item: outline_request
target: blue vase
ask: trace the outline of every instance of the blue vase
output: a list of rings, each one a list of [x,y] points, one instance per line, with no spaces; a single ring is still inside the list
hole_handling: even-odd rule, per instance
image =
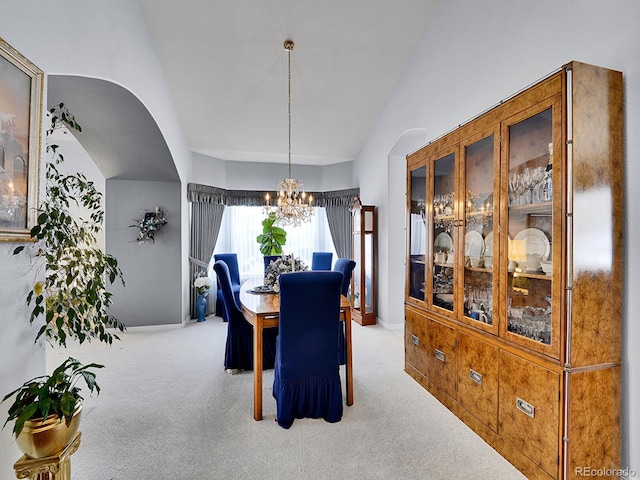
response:
[[[205,294],[198,294],[197,296],[196,305],[197,321],[200,322],[206,321],[205,315],[207,304],[207,300]]]

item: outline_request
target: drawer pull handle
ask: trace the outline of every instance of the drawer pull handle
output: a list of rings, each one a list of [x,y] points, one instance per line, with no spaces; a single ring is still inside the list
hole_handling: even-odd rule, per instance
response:
[[[522,399],[518,397],[516,397],[516,407],[522,412],[532,418],[534,418],[535,414],[535,407],[529,403]]]
[[[418,337],[417,336],[412,334],[411,337],[412,343],[417,346],[421,345],[420,344],[420,341]]]
[[[469,375],[471,380],[480,385],[482,385],[483,375],[477,372],[472,369],[470,369]]]
[[[438,361],[439,360],[444,363],[445,361],[445,353],[437,349],[435,349],[435,357]]]

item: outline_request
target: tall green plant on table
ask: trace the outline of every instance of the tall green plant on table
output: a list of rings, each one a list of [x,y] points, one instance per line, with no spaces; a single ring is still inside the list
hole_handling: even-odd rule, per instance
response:
[[[284,229],[276,225],[277,219],[274,212],[270,212],[268,216],[262,221],[263,230],[262,234],[258,235],[256,239],[260,246],[260,252],[264,255],[281,255],[283,251],[282,247],[285,246],[287,233]]]
[[[27,296],[27,302],[32,308],[29,322],[44,318],[36,337],[36,341],[44,335],[50,343],[66,347],[67,337],[73,338],[81,344],[86,340],[96,339],[109,344],[119,337],[109,331],[109,327],[122,332],[125,328],[123,324],[108,313],[112,295],[107,289],[108,284],[112,284],[117,280],[125,284],[122,273],[115,258],[103,252],[97,245],[96,235],[101,231],[104,220],[104,211],[102,207],[102,195],[83,173],[69,174],[61,173],[57,168],[64,160],[58,145],[50,143],[50,137],[55,131],[64,127],[81,131],[80,126],[62,103],[50,109],[50,126],[46,133],[47,139],[46,151],[51,153],[52,159],[46,163],[46,197],[39,205],[37,223],[31,230],[31,237],[35,242],[26,249],[33,256],[36,268],[45,268],[45,282],[37,281]],[[88,212],[88,218],[75,218],[68,209],[72,203]],[[14,255],[24,250],[24,245],[14,249]]]
[[[17,247],[12,254],[30,253],[35,271],[44,271],[44,280],[37,280],[25,299],[31,308],[30,323],[41,323],[35,338],[36,343],[43,336],[51,345],[65,347],[69,339],[82,343],[94,339],[110,344],[119,337],[108,329],[123,332],[125,325],[108,313],[112,295],[106,288],[117,280],[125,284],[121,270],[116,259],[98,248],[96,236],[102,228],[104,217],[102,206],[102,195],[83,173],[69,174],[61,173],[57,168],[64,160],[58,145],[51,144],[51,134],[64,127],[80,132],[81,128],[63,103],[50,109],[50,127],[46,130],[47,143],[46,150],[52,157],[46,164],[45,199],[39,204],[37,223],[31,230],[32,244]],[[88,369],[103,367],[93,363],[85,366],[70,357],[49,375],[33,378],[3,397],[2,402],[14,396],[6,423],[13,421],[17,445],[28,455],[34,458],[46,456],[65,447],[65,441],[72,441],[80,417],[82,396],[76,383],[82,377],[91,392],[100,390],[95,381],[95,374]],[[87,213],[88,218],[77,218],[68,210],[73,203]],[[51,444],[50,439],[57,440],[63,439],[62,444]],[[27,450],[22,445],[35,446],[35,450]],[[30,440],[23,440],[23,435],[31,435]],[[64,430],[64,435],[50,432]]]

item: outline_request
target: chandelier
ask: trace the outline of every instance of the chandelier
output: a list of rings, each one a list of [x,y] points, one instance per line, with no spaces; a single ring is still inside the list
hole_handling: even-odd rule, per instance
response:
[[[288,225],[298,226],[303,222],[309,222],[314,212],[312,204],[313,199],[312,195],[308,195],[308,204],[306,193],[299,190],[304,184],[291,176],[291,53],[294,47],[294,42],[289,39],[284,41],[284,48],[288,53],[288,141],[288,177],[279,183],[274,206],[270,206],[270,197],[267,193],[265,197],[266,203],[264,209],[267,214],[274,214],[277,223]]]

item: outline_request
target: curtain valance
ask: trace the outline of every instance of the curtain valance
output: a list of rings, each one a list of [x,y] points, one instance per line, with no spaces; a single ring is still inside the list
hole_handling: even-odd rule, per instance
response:
[[[350,207],[352,201],[355,196],[359,196],[359,188],[355,188],[353,189],[337,190],[333,191],[319,192],[313,192],[312,194],[314,198],[313,204],[320,207],[341,206]]]
[[[218,204],[225,205],[225,198],[227,191],[221,188],[198,184],[189,183],[187,187],[187,196],[189,202],[194,202]]]
[[[228,206],[263,206],[265,202],[264,196],[266,191],[232,190],[226,190],[221,188],[198,184],[190,183],[188,186],[188,202],[199,202],[221,204]],[[359,195],[359,188],[321,192],[306,192],[314,196],[313,205],[320,207],[340,206],[349,207],[354,197]]]

